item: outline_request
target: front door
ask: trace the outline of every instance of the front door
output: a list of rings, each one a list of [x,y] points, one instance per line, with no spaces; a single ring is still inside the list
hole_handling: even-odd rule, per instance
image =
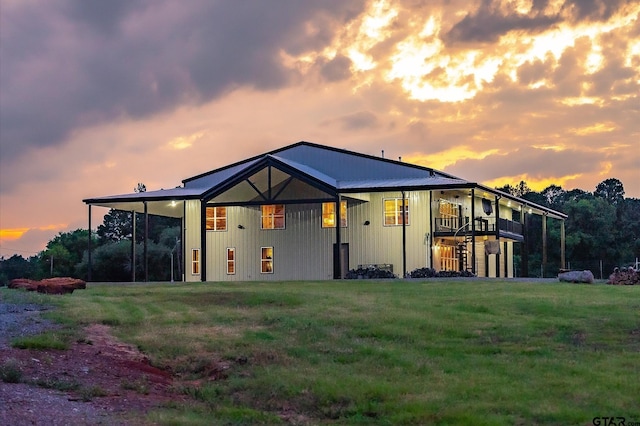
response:
[[[333,243],[334,263],[334,279],[340,279],[345,277],[349,270],[349,243],[341,243],[339,252],[337,249],[337,244]],[[340,262],[337,260],[340,259]]]

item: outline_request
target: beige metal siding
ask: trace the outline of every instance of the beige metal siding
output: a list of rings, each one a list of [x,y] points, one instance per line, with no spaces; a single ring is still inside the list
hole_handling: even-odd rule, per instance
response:
[[[321,279],[332,279],[333,269],[332,247],[335,240],[335,229],[321,229],[321,204],[300,204],[285,206],[285,229],[261,229],[261,207],[227,207],[227,231],[207,231],[207,280],[220,281],[250,280],[255,281]],[[273,273],[261,273],[261,247],[273,247]],[[226,275],[226,250],[229,246],[236,249],[236,275]],[[237,225],[242,225],[244,229],[239,229]]]
[[[187,200],[185,203],[184,239],[185,237],[185,281],[192,282],[201,280],[201,276],[192,274],[191,254],[193,249],[201,249],[200,230],[201,223],[200,218],[201,214],[200,209],[200,201],[196,200]],[[200,270],[202,270],[202,251],[200,252],[201,260]]]
[[[384,220],[383,199],[401,198],[401,192],[386,192],[384,193],[371,193],[369,202],[360,202],[349,200],[349,227],[347,231],[350,255],[350,269],[355,269],[358,265],[377,264],[393,264],[394,273],[401,277],[403,262],[402,226],[384,226]],[[430,217],[429,200],[429,191],[416,191],[404,193],[409,200],[409,223],[406,227],[406,240],[407,272],[429,265],[429,258],[430,250],[428,237]],[[369,221],[370,225],[364,225],[365,221]]]
[[[231,281],[248,280],[257,281],[329,279],[333,278],[333,246],[336,240],[336,228],[321,228],[321,203],[309,204],[285,205],[285,230],[261,230],[261,208],[257,206],[227,208],[227,231],[207,231],[207,281]],[[383,198],[401,198],[399,191],[369,195],[369,202],[346,197],[348,228],[341,228],[341,243],[349,244],[349,270],[361,264],[393,264],[394,272],[400,276],[402,272],[402,226],[383,226]],[[428,238],[430,215],[428,207],[429,193],[424,191],[408,193],[410,222],[406,229],[407,272],[417,268],[428,266],[430,250]],[[273,273],[265,274],[260,272],[261,247],[274,247]],[[236,272],[233,276],[226,273],[226,254],[229,247],[235,248]],[[364,225],[364,221],[369,221],[370,225]],[[239,224],[245,229],[238,229]]]

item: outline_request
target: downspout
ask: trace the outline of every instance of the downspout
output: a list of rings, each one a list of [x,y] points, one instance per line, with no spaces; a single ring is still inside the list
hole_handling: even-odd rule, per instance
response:
[[[403,273],[402,278],[405,278],[407,273],[406,263],[406,228],[407,216],[406,211],[405,190],[401,191],[402,199],[402,238],[403,254],[402,252],[403,260]]]
[[[206,281],[206,274],[207,270],[206,265],[207,265],[206,234],[206,202],[203,198],[200,202],[201,202],[201,212],[200,235],[200,246],[201,244],[200,253],[200,271],[201,281],[204,282]]]
[[[476,246],[475,223],[475,188],[471,188],[471,219],[472,225],[471,229],[472,245],[471,255],[472,259],[471,258],[472,266],[472,272],[475,276],[476,272]]]
[[[499,248],[500,236],[500,224],[499,203],[500,197],[496,195],[495,199],[496,207],[496,230],[495,228],[496,236],[496,240]],[[500,254],[496,252],[495,256],[495,260],[496,278],[500,278]]]
[[[90,203],[88,206],[88,261],[87,280],[89,283],[92,279],[92,229],[91,219],[92,215],[92,207]]]
[[[148,206],[147,201],[144,201],[144,209],[145,225],[144,248],[144,268],[145,282],[149,282],[148,265],[148,245],[149,225]]]
[[[131,264],[132,282],[136,282],[136,263],[135,259],[136,253],[135,247],[136,241],[136,213],[134,209],[132,212],[132,231],[131,254]]]

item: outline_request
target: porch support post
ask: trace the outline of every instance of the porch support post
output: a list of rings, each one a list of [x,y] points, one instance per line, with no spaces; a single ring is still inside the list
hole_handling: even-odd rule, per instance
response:
[[[430,228],[429,237],[427,242],[428,246],[427,251],[429,254],[429,267],[434,270],[434,248],[433,250],[434,243],[434,239],[433,235],[436,229],[435,224],[435,217],[433,203],[433,189],[429,193],[429,208]]]
[[[206,207],[207,203],[205,200],[201,200],[201,207],[200,240],[200,271],[201,281],[205,282],[207,278],[206,277],[207,254],[206,245]]]
[[[503,244],[504,260],[504,277],[507,278],[509,277],[509,270],[508,263],[509,265],[508,258],[509,260],[508,251],[508,244],[506,240]]]
[[[547,214],[543,212],[542,219],[542,265],[541,278],[544,278],[547,264]]]
[[[560,231],[561,235],[560,236],[561,240],[560,243],[561,244],[560,251],[561,258],[560,262],[560,266],[561,270],[566,268],[565,249],[565,221],[563,218],[561,221],[560,227]]]
[[[403,264],[403,273],[402,278],[406,278],[407,271],[407,267],[406,256],[407,258],[406,249],[406,224],[408,216],[406,209],[407,208],[405,198],[405,190],[401,191],[402,199],[402,250]]]
[[[186,201],[183,201],[183,216],[181,220],[181,239],[180,243],[181,249],[181,262],[179,262],[179,266],[181,279],[182,283],[186,281],[186,251],[185,238],[185,234],[186,228],[185,230],[186,221],[185,223],[186,213]]]
[[[336,215],[336,244],[334,250],[334,279],[343,279],[342,257],[341,242],[341,195],[337,193],[336,200],[336,205],[335,209]]]
[[[132,230],[131,253],[131,264],[132,282],[136,282],[136,259],[135,261],[136,252],[135,248],[136,242],[136,213],[134,209],[131,213],[132,213]]]
[[[521,212],[521,221],[523,225],[523,238],[521,254],[521,267],[522,269],[521,273],[522,277],[529,277],[528,260],[528,222],[526,210],[526,205],[523,205]]]
[[[499,210],[500,212],[499,203],[500,197],[496,195],[495,200],[496,207],[495,209],[496,217],[495,234],[498,247],[499,247],[500,237],[500,215]],[[500,253],[495,253],[495,272],[496,278],[500,278]]]
[[[92,279],[92,207],[90,203],[88,206],[88,261],[87,280],[89,283]]]
[[[148,206],[147,201],[144,201],[144,216],[145,224],[144,247],[144,273],[145,279],[144,277],[145,282],[149,282],[148,265],[148,247],[149,225]]]
[[[472,272],[475,276],[476,272],[476,246],[475,223],[475,188],[471,188],[471,219],[472,223],[471,228],[471,233],[472,241],[471,254]]]

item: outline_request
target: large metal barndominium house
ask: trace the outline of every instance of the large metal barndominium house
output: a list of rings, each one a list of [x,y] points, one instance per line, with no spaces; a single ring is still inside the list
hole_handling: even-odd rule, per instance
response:
[[[89,208],[89,226],[91,230],[91,206],[99,206],[136,213],[159,215],[183,219],[184,281],[277,280],[310,280],[343,278],[348,270],[363,266],[376,265],[402,276],[415,269],[429,267],[436,270],[467,271],[486,277],[514,277],[514,249],[525,240],[527,221],[532,214],[542,216],[543,247],[546,252],[546,226],[548,218],[561,221],[561,256],[557,268],[564,268],[564,214],[497,190],[425,167],[306,142],[300,142],[183,180],[182,186],[172,189],[84,199]],[[521,251],[525,267],[527,252]]]

